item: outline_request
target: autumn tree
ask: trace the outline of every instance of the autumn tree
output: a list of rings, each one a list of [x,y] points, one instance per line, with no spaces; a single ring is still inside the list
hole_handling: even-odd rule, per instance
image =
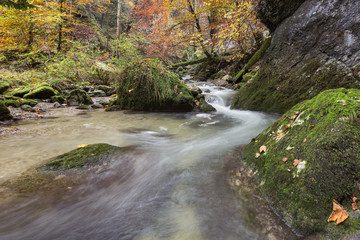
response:
[[[137,25],[138,29],[147,29],[149,38],[152,43],[149,50],[150,55],[155,54],[164,55],[176,52],[176,50],[189,46],[193,46],[208,58],[211,59],[218,53],[235,46],[245,49],[250,48],[255,42],[255,37],[257,33],[263,31],[263,27],[255,16],[255,12],[256,0],[244,0],[240,1],[232,0],[226,0],[222,1],[216,0],[166,0],[162,1],[148,0],[143,0],[138,3],[136,11],[138,20]]]

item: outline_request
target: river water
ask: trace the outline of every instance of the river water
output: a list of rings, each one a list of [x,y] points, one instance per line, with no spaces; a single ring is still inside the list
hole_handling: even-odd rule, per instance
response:
[[[234,91],[203,83],[196,83],[206,94],[206,100],[216,108],[216,113],[188,113],[184,114],[108,112],[97,111],[74,115],[63,110],[61,116],[51,119],[19,122],[17,127],[25,129],[28,134],[9,136],[0,138],[0,180],[17,176],[26,169],[40,162],[73,149],[79,144],[106,143],[118,146],[137,145],[141,151],[131,157],[132,166],[128,173],[115,165],[103,174],[94,174],[78,186],[70,187],[64,192],[50,191],[45,193],[20,195],[17,199],[0,207],[0,240],[32,239],[36,240],[49,239],[131,239],[144,240],[167,239],[171,240],[234,239],[295,239],[296,237],[275,214],[267,213],[265,221],[277,223],[276,230],[272,231],[272,226],[257,224],[255,216],[250,216],[259,196],[255,195],[240,196],[228,186],[224,157],[239,146],[247,143],[275,120],[275,116],[258,112],[230,110],[229,106]],[[270,209],[263,206],[265,212]],[[264,206],[264,201],[259,201]]]

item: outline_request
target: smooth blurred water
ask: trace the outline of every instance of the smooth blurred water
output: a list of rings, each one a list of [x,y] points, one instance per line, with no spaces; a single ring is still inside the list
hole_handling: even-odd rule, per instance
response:
[[[115,161],[105,173],[90,175],[85,182],[64,192],[49,191],[44,194],[36,194],[23,196],[9,204],[0,207],[0,239],[40,239],[167,239],[275,239],[263,234],[261,227],[249,227],[248,219],[249,207],[245,203],[248,197],[240,198],[231,191],[227,183],[223,157],[237,146],[247,143],[275,120],[273,116],[258,112],[230,110],[230,104],[234,91],[203,83],[196,83],[206,94],[207,101],[213,105],[217,111],[212,113],[195,113],[179,114],[157,113],[89,112],[83,115],[65,116],[53,119],[23,122],[18,126],[27,130],[28,134],[1,138],[0,175],[4,179],[16,176],[27,168],[46,159],[74,149],[78,144],[103,142],[118,146],[138,145],[138,151],[130,156],[130,166],[117,165]],[[291,231],[287,229],[285,235],[291,237]]]

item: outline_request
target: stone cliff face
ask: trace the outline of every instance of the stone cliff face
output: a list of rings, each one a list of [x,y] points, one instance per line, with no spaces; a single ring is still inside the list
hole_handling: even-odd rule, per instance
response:
[[[325,89],[344,87],[348,88],[352,87],[360,88],[360,1],[354,0],[308,0],[295,3],[288,0],[260,0],[258,17],[273,31],[272,42],[265,55],[263,67],[252,82],[241,88],[234,102],[233,107],[269,111],[284,112],[300,101],[313,97]]]

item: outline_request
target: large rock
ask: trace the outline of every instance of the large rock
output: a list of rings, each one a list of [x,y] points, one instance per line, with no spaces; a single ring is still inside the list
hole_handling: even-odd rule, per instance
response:
[[[302,234],[324,231],[329,233],[335,239],[340,239],[339,235],[345,232],[353,232],[359,229],[356,225],[360,219],[348,219],[343,226],[335,227],[333,223],[328,223],[327,219],[331,215],[333,198],[351,211],[351,197],[354,192],[358,198],[360,194],[358,184],[360,180],[360,89],[339,89],[325,91],[314,98],[297,104],[282,117],[253,140],[243,151],[243,159],[257,174],[261,189],[278,213],[295,229]],[[260,154],[260,146],[266,146],[266,151]],[[295,159],[301,160],[298,165],[294,167]]]
[[[66,99],[67,105],[72,106],[78,106],[82,104],[86,104],[85,105],[89,104],[93,104],[93,102],[88,94],[83,90],[77,89],[75,89],[70,92],[68,97]]]
[[[39,170],[48,171],[48,170],[55,171],[60,171],[72,169],[77,168],[87,168],[92,166],[99,165],[106,163],[110,161],[112,157],[117,156],[124,153],[129,151],[132,147],[125,147],[123,148],[110,145],[109,144],[99,143],[100,144],[85,145],[76,149],[61,155],[52,159],[41,167],[40,166]]]
[[[55,95],[55,91],[52,87],[48,86],[43,86],[38,88],[37,88],[30,92],[24,95],[24,98],[33,99],[48,99]]]
[[[274,31],[279,24],[285,19],[293,14],[305,0],[298,0],[294,1],[288,0],[260,0],[257,7],[257,17],[271,30],[269,31]]]
[[[240,90],[234,101],[233,108],[240,108],[269,111],[284,112],[300,101],[314,97],[323,90],[341,87],[350,88],[360,88],[360,1],[348,0],[334,0],[330,1],[314,0],[306,0],[292,15],[281,22],[273,33],[272,42],[265,55],[263,66],[257,76],[251,83],[247,84]],[[274,1],[273,7],[284,5],[291,1]],[[267,20],[274,22],[271,18],[262,17],[263,22]]]
[[[153,111],[191,111],[195,106],[195,100],[187,86],[183,83],[182,83],[177,75],[169,72],[159,63],[155,60],[147,59],[134,64],[124,69],[119,78],[120,78],[118,97],[114,104],[122,109]]]
[[[8,82],[0,80],[0,94],[4,92],[8,89],[10,88],[10,84]]]
[[[6,106],[1,100],[0,103],[0,121],[2,121],[12,119],[12,115],[11,115],[9,110]]]

